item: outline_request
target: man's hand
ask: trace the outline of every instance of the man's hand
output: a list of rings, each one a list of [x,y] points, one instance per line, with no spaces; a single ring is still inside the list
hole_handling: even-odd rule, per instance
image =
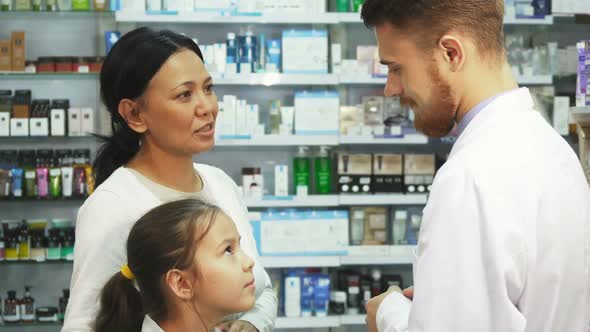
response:
[[[222,332],[259,332],[250,322],[239,320],[234,320],[236,321],[231,321],[225,322],[216,327],[216,328]]]
[[[391,286],[386,292],[369,300],[366,304],[366,313],[367,311],[366,321],[368,328],[368,332],[378,332],[377,325],[377,314],[379,307],[386,297],[392,293],[399,292],[397,293],[402,293],[402,291],[399,287],[395,286]]]
[[[414,292],[414,287],[412,286],[403,290],[403,295],[407,298],[411,300],[413,300]]]

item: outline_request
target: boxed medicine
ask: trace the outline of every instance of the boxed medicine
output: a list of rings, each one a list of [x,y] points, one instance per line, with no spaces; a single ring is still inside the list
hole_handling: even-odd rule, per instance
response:
[[[81,111],[81,129],[80,133],[82,136],[89,135],[95,133],[95,125],[94,110],[91,108],[82,108]]]
[[[10,135],[10,125],[11,119],[10,112],[0,112],[0,137],[6,137]]]
[[[340,136],[362,136],[362,129],[364,121],[364,111],[362,106],[359,105],[355,106],[340,106]]]
[[[282,63],[283,73],[288,74],[328,74],[328,35],[327,30],[285,30],[282,34]]]
[[[29,126],[30,136],[40,137],[44,137],[49,136],[49,119],[46,117],[41,118],[37,117],[33,118],[29,118]]]
[[[12,65],[11,48],[12,48],[10,40],[0,40],[0,71],[10,71],[12,67]]]
[[[12,118],[14,119],[10,119],[10,132],[11,136],[18,137],[30,136],[29,135],[29,119],[23,118]]]
[[[80,108],[70,108],[68,111],[68,132],[69,136],[81,136],[81,125],[82,127],[81,116],[82,112]]]
[[[403,156],[400,154],[375,154],[373,157],[373,172],[372,187],[374,193],[402,193],[404,188],[403,185]]]
[[[436,170],[436,159],[434,154],[406,154],[404,157],[404,187],[406,193],[425,193],[430,192]]]
[[[11,49],[12,57],[12,71],[24,71],[25,69],[26,56],[25,45],[25,31],[13,31],[11,35],[11,41],[12,51]]]
[[[372,189],[372,154],[349,154],[343,153],[338,155],[338,193],[355,194],[366,194],[371,193]]]
[[[334,91],[316,92],[318,91],[304,91],[295,93],[295,135],[338,135],[339,129],[339,103],[340,101],[338,92]]]

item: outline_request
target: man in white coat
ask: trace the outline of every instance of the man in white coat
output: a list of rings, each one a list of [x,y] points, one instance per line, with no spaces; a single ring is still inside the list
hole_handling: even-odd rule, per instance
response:
[[[459,135],[448,160],[436,175],[424,216],[414,268],[414,292],[412,301],[393,288],[367,303],[367,321],[370,331],[451,332],[586,332],[590,321],[589,288],[590,248],[590,190],[575,152],[536,111],[528,89],[518,87],[506,58],[503,33],[504,2],[499,0],[366,0],[362,8],[362,18],[367,26],[375,29],[381,62],[390,68],[385,92],[387,96],[397,95],[415,111],[415,127],[432,138],[447,135],[455,125]]]

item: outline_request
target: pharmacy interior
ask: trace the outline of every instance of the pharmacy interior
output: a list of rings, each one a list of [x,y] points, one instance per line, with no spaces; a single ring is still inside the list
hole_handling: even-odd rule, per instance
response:
[[[121,35],[140,26],[172,30],[196,40],[203,53],[206,67],[213,78],[220,107],[214,149],[198,157],[198,162],[218,166],[237,183],[247,204],[260,260],[269,274],[280,305],[275,330],[365,331],[364,301],[394,285],[405,287],[412,285],[412,266],[425,204],[435,175],[453,147],[454,138],[429,139],[412,128],[412,112],[395,97],[382,97],[388,69],[379,63],[374,33],[363,25],[359,14],[360,0],[0,0],[0,310],[0,331],[59,331],[68,302],[77,211],[94,189],[91,166],[101,141],[91,134],[109,135],[110,118],[100,101],[99,73],[106,54]],[[520,85],[530,87],[538,111],[568,141],[580,157],[590,180],[590,92],[586,92],[590,53],[590,2],[569,0],[506,0],[505,37],[509,60]]]

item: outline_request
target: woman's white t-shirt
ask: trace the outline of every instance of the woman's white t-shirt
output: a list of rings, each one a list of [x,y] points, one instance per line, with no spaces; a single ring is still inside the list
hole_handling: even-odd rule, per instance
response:
[[[184,193],[159,185],[133,170],[122,167],[116,170],[86,201],[78,213],[74,254],[74,266],[71,283],[71,294],[67,308],[62,332],[70,332],[91,331],[98,311],[100,292],[107,281],[127,263],[126,250],[127,238],[132,227],[137,220],[150,210],[166,202],[186,198],[195,197],[220,207],[235,223],[242,238],[242,249],[255,260],[254,273],[256,285],[256,304],[252,310],[232,318],[250,322],[261,332],[270,332],[273,328],[278,306],[268,275],[259,262],[257,249],[248,218],[247,209],[237,187],[231,178],[218,168],[201,164],[194,165],[203,182],[203,191],[195,193]]]

